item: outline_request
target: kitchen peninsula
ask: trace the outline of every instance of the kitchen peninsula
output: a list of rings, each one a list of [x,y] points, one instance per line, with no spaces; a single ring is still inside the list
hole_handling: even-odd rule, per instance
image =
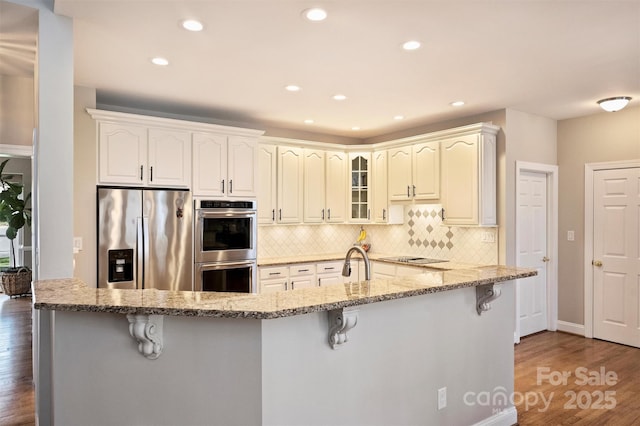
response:
[[[513,391],[514,280],[535,275],[535,271],[501,266],[484,267],[446,270],[427,269],[423,275],[264,294],[207,293],[152,290],[119,290],[90,288],[76,279],[39,281],[34,284],[34,304],[40,315],[50,316],[50,341],[41,338],[39,367],[51,370],[51,414],[54,424],[252,425],[469,424],[514,424],[517,419],[515,407],[507,400]],[[470,397],[484,391],[508,398],[491,398],[490,404]]]

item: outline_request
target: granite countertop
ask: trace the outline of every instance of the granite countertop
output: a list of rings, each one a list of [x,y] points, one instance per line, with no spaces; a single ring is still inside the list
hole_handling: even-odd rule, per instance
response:
[[[147,290],[120,290],[91,288],[79,279],[61,279],[36,281],[33,286],[34,308],[44,310],[99,312],[134,314],[235,318],[273,319],[372,303],[499,282],[537,275],[535,270],[502,266],[482,266],[469,269],[457,269],[437,271],[427,271],[423,274],[391,279],[379,279],[332,286],[308,288],[265,294],[168,291],[151,289]]]

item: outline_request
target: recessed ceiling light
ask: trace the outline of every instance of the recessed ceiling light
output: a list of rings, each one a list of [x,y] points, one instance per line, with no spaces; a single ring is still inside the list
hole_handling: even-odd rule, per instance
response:
[[[351,130],[356,131],[360,130],[362,129],[358,126],[355,126],[351,128]]]
[[[397,115],[393,117],[395,121],[396,120],[403,120],[405,117],[402,115]]]
[[[318,8],[311,8],[303,11],[303,15],[306,19],[310,21],[317,22],[325,20],[327,17],[327,13],[324,9]]]
[[[337,94],[333,96],[333,99],[339,101],[345,100],[348,98],[345,95],[341,94]]]
[[[299,86],[295,85],[287,85],[285,88],[287,91],[294,92],[300,91],[302,89]]]
[[[457,107],[463,106],[466,103],[463,101],[455,101],[451,103],[452,106]]]
[[[166,58],[160,57],[155,57],[151,59],[151,61],[152,63],[159,66],[166,66],[170,63],[169,62]]]
[[[182,24],[183,28],[187,30],[196,32],[204,30],[203,29],[203,24],[200,22],[196,20],[186,20],[182,22]]]
[[[314,122],[314,120],[312,119],[305,119],[304,122],[306,124],[313,124]]]
[[[412,40],[404,43],[402,46],[404,50],[415,50],[421,47],[421,43],[418,41]]]

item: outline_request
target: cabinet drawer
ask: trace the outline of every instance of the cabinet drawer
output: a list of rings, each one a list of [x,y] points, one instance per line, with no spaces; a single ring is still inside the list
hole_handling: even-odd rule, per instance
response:
[[[288,277],[289,268],[286,265],[281,267],[263,267],[259,268],[259,276],[261,280],[268,279],[272,279]]]
[[[318,274],[327,273],[341,273],[343,265],[343,261],[337,261],[333,262],[329,262],[319,263],[317,265],[317,272]]]
[[[295,264],[290,266],[289,273],[290,277],[302,276],[311,275],[315,274],[315,264]]]

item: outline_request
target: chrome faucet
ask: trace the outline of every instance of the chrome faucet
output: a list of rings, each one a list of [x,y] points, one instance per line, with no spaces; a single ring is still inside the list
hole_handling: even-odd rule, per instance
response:
[[[350,260],[353,253],[355,251],[359,252],[362,257],[364,261],[365,267],[365,280],[370,281],[370,262],[367,253],[361,246],[353,245],[347,252],[345,259],[345,261],[342,272],[342,275],[346,277],[350,276],[351,272]]]

